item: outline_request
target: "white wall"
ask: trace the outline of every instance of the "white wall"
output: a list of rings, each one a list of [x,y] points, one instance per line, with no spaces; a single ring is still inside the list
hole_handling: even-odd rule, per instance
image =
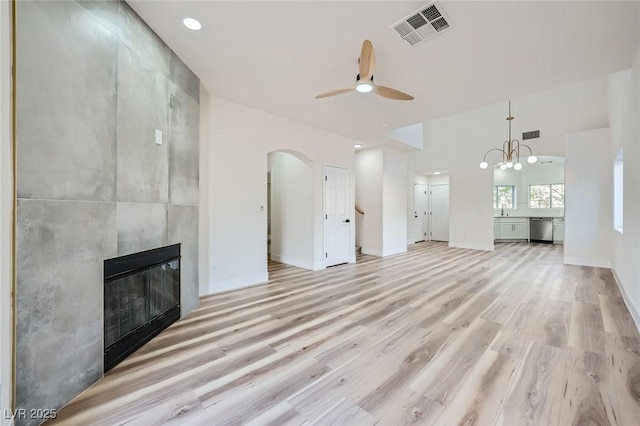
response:
[[[493,213],[492,196],[493,176],[492,169],[482,170],[478,166],[487,150],[502,146],[502,142],[507,139],[507,99],[502,103],[488,106],[480,109],[426,122],[424,128],[425,150],[415,153],[413,170],[418,173],[431,170],[449,170],[450,182],[450,246],[489,250],[493,250]],[[602,78],[572,85],[512,101],[512,113],[516,118],[513,122],[513,137],[520,136],[523,131],[540,130],[542,138],[529,142],[537,155],[564,156],[564,135],[608,126],[607,97],[606,79]],[[498,161],[499,157],[489,157],[490,161]]]
[[[357,152],[355,158],[356,203],[366,214],[360,215],[357,222],[359,239],[358,243],[363,253],[381,256],[383,247],[383,201],[382,197],[383,173],[383,147],[362,150]]]
[[[408,169],[408,153],[389,147],[377,147],[359,151],[356,155],[356,204],[365,211],[365,215],[358,219],[358,241],[362,249],[362,253],[383,256],[406,252],[408,239],[407,218],[409,205],[412,201],[408,194],[413,194],[413,188],[409,189],[407,184],[411,175]]]
[[[313,168],[292,154],[281,152],[273,152],[268,154],[268,168],[271,172],[271,256],[272,260],[308,269],[313,269],[314,263],[313,239],[308,237],[314,234],[314,213],[313,209],[314,193]]]
[[[209,160],[207,165],[209,174],[209,207],[206,215],[209,228],[208,246],[210,251],[207,268],[207,279],[201,287],[201,295],[238,288],[267,281],[267,214],[259,208],[266,208],[267,198],[267,154],[272,151],[289,150],[300,152],[312,161],[314,186],[313,197],[313,235],[309,236],[313,241],[314,262],[313,269],[323,268],[323,171],[324,165],[332,165],[349,169],[351,173],[350,204],[354,201],[353,140],[277,116],[214,97],[209,97],[209,112],[200,118],[209,122]],[[355,232],[352,226],[350,246],[355,246]],[[356,261],[353,252],[350,261]],[[217,272],[211,272],[215,264]]]
[[[423,133],[423,123],[414,124],[391,130],[388,134],[389,137],[395,140],[403,143],[413,148],[419,149],[423,149],[424,138]]]
[[[448,185],[449,183],[449,175],[433,175],[428,177],[428,179],[427,183],[430,185]]]
[[[407,212],[406,208],[408,200],[408,193],[406,183],[408,178],[407,173],[407,164],[408,160],[407,153],[386,146],[383,150],[383,171],[382,194],[383,224],[382,239],[383,243],[382,250],[382,255],[384,256],[407,252]]]
[[[640,186],[640,168],[636,166],[640,160],[640,142],[638,118],[640,114],[640,48],[637,53],[631,69],[624,72],[615,74],[609,77],[609,105],[611,121],[611,133],[612,137],[611,158],[613,159],[622,147],[624,155],[624,183],[623,232],[613,231],[613,244],[612,267],[628,308],[640,329],[640,264],[639,260],[640,246],[640,198],[637,194]],[[609,227],[613,227],[612,222]]]
[[[494,185],[512,185],[516,186],[516,209],[505,209],[505,212],[512,216],[560,217],[564,216],[564,208],[542,209],[533,209],[529,208],[529,186],[539,184],[553,184],[564,183],[564,164],[555,162],[550,164],[536,164],[532,166],[525,166],[522,170],[518,171],[511,169],[504,170],[494,169]],[[494,210],[494,216],[500,216],[500,208]]]
[[[613,160],[611,154],[611,136],[609,128],[599,129],[567,135],[565,143],[565,229],[564,262],[570,264],[603,267],[611,267],[612,219]]]
[[[12,249],[12,209],[13,203],[11,133],[11,78],[10,74],[11,58],[11,34],[10,9],[8,1],[2,0],[0,4],[0,412],[4,413],[11,408],[12,380],[12,362],[13,328],[11,324],[11,313],[12,307],[11,300],[13,256]],[[0,421],[2,425],[10,424],[10,420],[3,416]]]

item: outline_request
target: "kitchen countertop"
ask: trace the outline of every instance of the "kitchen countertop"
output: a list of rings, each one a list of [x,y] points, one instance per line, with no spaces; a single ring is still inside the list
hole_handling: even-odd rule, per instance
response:
[[[545,218],[557,218],[564,219],[564,217],[563,216],[559,216],[551,215],[553,216],[535,215],[506,215],[506,214],[503,216],[494,216],[494,218]]]

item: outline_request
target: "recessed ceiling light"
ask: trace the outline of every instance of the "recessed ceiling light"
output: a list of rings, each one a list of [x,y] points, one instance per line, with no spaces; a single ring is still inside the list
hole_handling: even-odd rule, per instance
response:
[[[354,144],[354,148],[359,149],[357,148],[362,148],[362,144]]]
[[[442,173],[438,171],[437,171],[432,174],[436,175],[440,175]]]
[[[183,23],[188,29],[193,30],[200,30],[202,27],[201,23],[197,20],[193,18],[184,18]]]

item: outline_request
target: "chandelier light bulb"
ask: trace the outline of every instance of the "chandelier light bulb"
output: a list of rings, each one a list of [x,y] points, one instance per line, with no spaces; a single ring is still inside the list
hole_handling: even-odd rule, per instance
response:
[[[513,163],[512,161],[508,161],[506,164],[507,169],[508,168],[512,168],[513,167]]]
[[[533,164],[537,162],[538,158],[534,155],[530,155],[527,159],[527,161],[529,164]]]
[[[523,167],[523,165],[522,164],[518,162],[519,163],[517,163],[513,166],[514,170],[518,170],[517,171],[522,169]]]
[[[506,170],[507,168],[507,166],[503,163],[501,164],[500,165],[500,169],[502,170]]]
[[[488,163],[485,161],[484,161],[480,163],[480,168],[483,169],[487,169],[488,167]]]

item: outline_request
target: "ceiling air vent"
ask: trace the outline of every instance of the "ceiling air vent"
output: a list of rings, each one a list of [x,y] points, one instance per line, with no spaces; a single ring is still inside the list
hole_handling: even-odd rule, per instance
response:
[[[535,131],[524,132],[522,135],[522,140],[524,140],[538,138],[540,137],[540,132],[539,130],[535,130]]]
[[[451,22],[444,12],[441,5],[436,2],[432,2],[412,13],[389,27],[394,30],[405,42],[412,46],[417,45],[444,32],[452,27]]]

